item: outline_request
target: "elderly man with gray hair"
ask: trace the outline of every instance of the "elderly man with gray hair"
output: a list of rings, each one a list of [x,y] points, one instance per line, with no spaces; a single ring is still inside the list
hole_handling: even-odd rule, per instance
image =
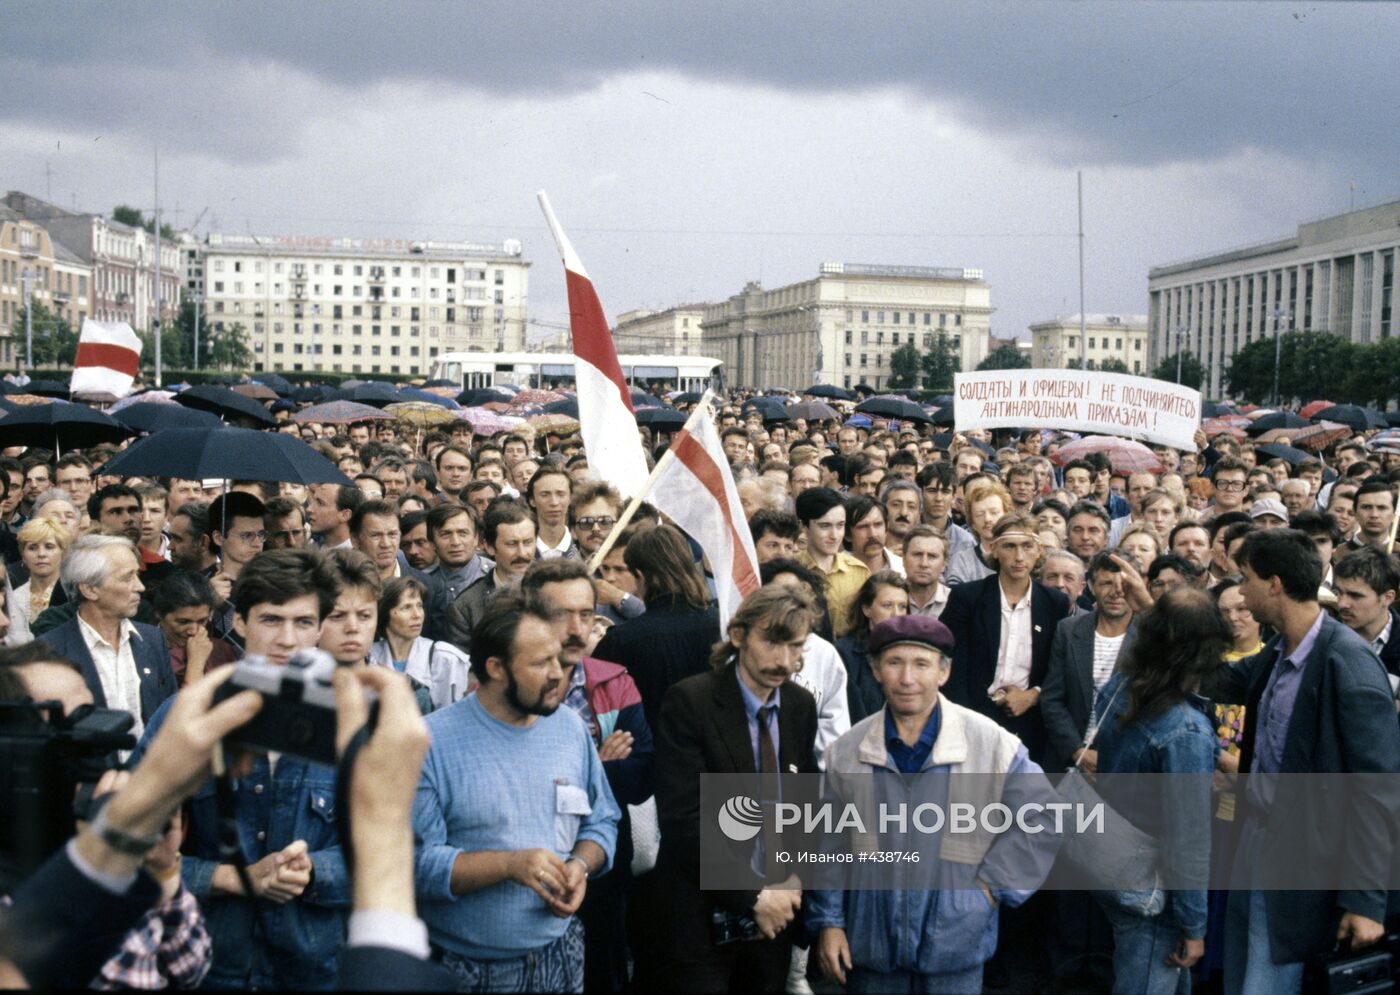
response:
[[[57,653],[78,665],[97,706],[125,710],[136,718],[132,733],[139,736],[149,718],[163,702],[177,691],[177,682],[170,665],[168,646],[159,628],[134,621],[144,588],[140,579],[140,563],[133,543],[125,537],[91,534],[77,539],[67,550],[60,569],[60,581],[70,602],[77,606],[75,617],[40,637]]]

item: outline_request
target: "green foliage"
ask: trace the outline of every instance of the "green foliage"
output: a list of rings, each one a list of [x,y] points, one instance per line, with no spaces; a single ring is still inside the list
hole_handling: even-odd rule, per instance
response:
[[[1104,361],[1099,365],[1099,369],[1104,372],[1123,374],[1131,373],[1125,361],[1119,358],[1114,357]]]
[[[155,230],[153,219],[146,218],[139,209],[126,205],[118,205],[113,209],[112,216],[113,220],[134,228],[141,228],[153,234]],[[173,241],[174,237],[174,230],[167,224],[161,224],[161,235],[162,239]]]
[[[48,309],[42,302],[32,301],[33,366],[71,366],[75,358],[79,333],[66,321]],[[19,308],[10,329],[16,353],[22,364],[25,352],[26,318],[24,309]]]
[[[1028,368],[1032,365],[1030,357],[1026,355],[1013,343],[1008,342],[1000,345],[989,353],[977,366],[977,370],[998,370]]]
[[[920,372],[920,357],[918,348],[910,341],[898,347],[890,357],[891,374],[888,383],[889,387],[895,389],[909,389],[917,386]]]
[[[1181,383],[1185,386],[1199,389],[1205,381],[1205,369],[1200,360],[1187,351],[1181,353]],[[1160,361],[1150,375],[1156,379],[1176,383],[1177,379],[1177,354],[1173,353]]]
[[[961,363],[959,353],[952,345],[951,340],[945,332],[940,330],[934,338],[933,343],[920,359],[925,388],[938,392],[950,392],[954,385],[954,377],[960,371]]]
[[[1225,377],[1230,396],[1254,403],[1273,402],[1276,365],[1281,403],[1300,402],[1324,398],[1343,403],[1385,403],[1400,394],[1399,348],[1385,341],[1373,344],[1356,344],[1325,331],[1287,332],[1277,344],[1272,336],[1255,340],[1237,352]],[[1275,364],[1276,348],[1281,359]]]
[[[206,325],[205,332],[210,336],[208,351],[209,365],[217,369],[247,370],[253,365],[253,357],[249,342],[249,334],[240,322],[225,326],[221,331],[215,331]]]

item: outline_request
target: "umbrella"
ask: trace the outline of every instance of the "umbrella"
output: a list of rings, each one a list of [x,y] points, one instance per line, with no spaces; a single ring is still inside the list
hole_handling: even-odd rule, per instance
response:
[[[422,390],[428,394],[454,400],[459,392],[456,388],[452,387],[430,386],[425,386]]]
[[[1323,421],[1300,429],[1274,429],[1257,438],[1257,442],[1266,444],[1277,443],[1287,440],[1293,446],[1317,452],[1336,441],[1350,436],[1352,432],[1350,427],[1339,423]]]
[[[447,410],[456,410],[460,405],[454,400],[449,397],[445,397],[435,393],[409,387],[401,387],[398,392],[401,401],[431,404]]]
[[[1214,418],[1226,415],[1237,414],[1236,409],[1230,405],[1222,402],[1209,402],[1202,405],[1202,416],[1205,418]]]
[[[873,420],[864,414],[856,414],[845,420],[842,427],[869,428],[873,426]]]
[[[790,418],[796,419],[801,418],[810,422],[828,419],[836,420],[840,418],[839,413],[829,405],[820,401],[807,401],[793,404],[787,407],[787,413]]]
[[[1374,428],[1385,428],[1389,426],[1384,415],[1373,409],[1351,404],[1341,404],[1325,408],[1312,417],[1315,422],[1324,420],[1344,424],[1356,431],[1363,431]]]
[[[283,481],[307,485],[325,483],[348,485],[351,481],[324,457],[298,438],[285,433],[265,432],[224,426],[217,429],[175,429],[139,440],[107,462],[101,472],[119,476],[169,476],[191,479],[217,478],[234,480]]]
[[[402,400],[397,391],[387,384],[359,383],[358,385],[336,391],[330,396],[329,400],[346,400],[379,407],[384,407]]]
[[[1163,468],[1161,461],[1151,449],[1137,441],[1113,436],[1094,435],[1082,438],[1064,445],[1051,456],[1053,463],[1062,467],[1071,461],[1096,453],[1104,453],[1108,458],[1113,469],[1126,472],[1160,472]]]
[[[332,401],[306,408],[292,415],[292,420],[299,423],[318,422],[316,423],[346,425],[360,422],[390,420],[394,417],[375,407],[350,401]]]
[[[547,413],[534,416],[528,420],[528,424],[535,429],[537,433],[542,435],[552,433],[563,435],[571,435],[578,432],[580,427],[577,420],[561,413]]]
[[[463,408],[453,413],[454,417],[471,423],[474,433],[483,436],[489,436],[508,431],[514,427],[514,421],[494,412],[481,408]]]
[[[849,389],[854,393],[859,394],[864,394],[868,396],[873,396],[878,394],[878,390],[864,381],[858,383]]]
[[[672,403],[676,405],[687,404],[694,404],[699,403],[703,396],[703,392],[697,392],[696,391],[676,393],[671,399]]]
[[[907,399],[893,395],[884,395],[867,399],[856,406],[857,411],[882,417],[926,423],[931,421],[929,414],[920,406]]]
[[[235,393],[257,400],[277,400],[278,394],[269,387],[256,383],[243,383],[232,386],[231,390]]]
[[[49,397],[43,397],[26,393],[9,395],[6,399],[11,405],[24,407],[48,405],[55,403],[56,399]]]
[[[1269,459],[1280,458],[1292,465],[1296,465],[1304,460],[1315,458],[1311,454],[1300,449],[1280,444],[1265,444],[1255,446],[1256,456],[1261,456]]]
[[[228,388],[214,385],[200,385],[181,392],[176,397],[177,403],[202,410],[209,411],[221,417],[245,417],[267,425],[274,425],[276,421],[263,405]]]
[[[159,404],[174,405],[175,392],[167,390],[153,389],[139,393],[131,394],[121,399],[107,409],[107,413],[114,416],[123,410],[137,404]]]
[[[741,406],[744,413],[757,412],[764,422],[790,420],[790,415],[780,399],[776,397],[762,396],[749,399]]]
[[[934,425],[942,427],[950,427],[954,425],[954,409],[951,404],[939,407],[929,418],[930,422]]]
[[[1315,400],[1303,406],[1299,411],[1299,415],[1304,418],[1311,418],[1327,408],[1335,406],[1335,402],[1324,400]]]
[[[1242,428],[1231,424],[1222,419],[1208,419],[1202,423],[1201,427],[1208,439],[1220,435],[1227,435],[1237,439],[1245,439],[1246,435]]]
[[[56,401],[52,403],[25,406],[0,418],[0,448],[13,446],[40,447],[60,452],[77,448],[86,448],[103,443],[119,442],[134,434],[131,430],[108,416],[84,405]]]
[[[563,399],[565,395],[558,392],[533,388],[527,388],[517,393],[512,401],[512,407],[523,407],[533,405],[543,406]]]
[[[1246,429],[1247,434],[1251,436],[1258,436],[1276,429],[1297,429],[1305,427],[1310,424],[1308,420],[1290,412],[1276,412],[1266,414],[1254,419]]]
[[[1392,412],[1386,412],[1385,416],[1387,423],[1391,426],[1400,426],[1400,411],[1394,411]]]
[[[460,383],[454,380],[445,378],[429,379],[424,383],[424,389],[435,388],[453,388],[454,392],[460,388]]]
[[[255,381],[272,390],[280,397],[290,397],[294,389],[288,380],[276,373],[259,374]]]
[[[330,387],[323,385],[313,385],[313,386],[297,388],[292,392],[291,399],[297,403],[320,403],[327,400],[335,391]]]
[[[630,396],[634,409],[641,407],[664,407],[665,405],[662,400],[651,394],[634,387],[630,388]]]
[[[33,380],[24,387],[24,393],[46,397],[66,399],[69,395],[70,389],[68,385],[59,381],[47,380]]]
[[[217,428],[222,424],[217,416],[209,412],[172,403],[152,401],[130,405],[115,412],[108,412],[116,421],[135,432],[151,433],[184,428]]]
[[[816,384],[803,389],[800,393],[806,396],[842,400],[854,400],[854,395],[850,392],[834,385],[824,384]]]
[[[561,414],[576,421],[579,417],[579,406],[576,398],[566,398],[547,404],[542,409],[543,414]]]
[[[456,395],[456,399],[460,405],[471,407],[479,406],[485,403],[501,401],[508,402],[513,399],[513,395],[499,388],[475,388],[462,391]]]
[[[435,404],[418,401],[408,401],[390,405],[385,408],[385,412],[391,412],[400,421],[419,429],[448,423],[456,421],[452,411]]]
[[[637,424],[664,429],[676,429],[684,426],[688,416],[684,413],[669,407],[642,407],[636,411],[636,418]]]

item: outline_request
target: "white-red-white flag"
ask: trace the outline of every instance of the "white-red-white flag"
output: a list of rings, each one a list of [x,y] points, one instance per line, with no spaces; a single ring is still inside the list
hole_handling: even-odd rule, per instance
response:
[[[694,539],[707,555],[713,572],[719,608],[721,636],[727,631],[728,621],[745,597],[760,586],[758,562],[733,477],[711,414],[712,395],[708,390],[684,427],[674,436],[670,452],[675,456],[659,469],[647,499]]]
[[[126,322],[103,323],[86,318],[82,326],[71,379],[70,392],[108,393],[120,399],[131,392],[138,369],[143,342]]]
[[[649,477],[628,386],[621,371],[612,337],[595,288],[554,214],[546,194],[541,190],[537,196],[564,264],[575,366],[580,429],[591,468],[604,480],[614,485],[625,496],[636,495]]]

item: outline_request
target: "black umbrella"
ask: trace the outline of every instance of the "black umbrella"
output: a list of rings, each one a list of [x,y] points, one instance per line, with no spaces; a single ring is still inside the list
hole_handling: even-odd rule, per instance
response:
[[[108,461],[102,469],[102,473],[123,476],[168,476],[189,479],[219,478],[233,480],[284,481],[309,485],[323,483],[347,485],[352,482],[328,460],[299,439],[285,433],[266,432],[225,426],[214,430],[200,428],[174,429],[142,439]]]
[[[879,393],[878,389],[864,382],[860,382],[849,389],[856,394],[864,394],[868,396],[872,396]]]
[[[839,413],[822,401],[804,401],[789,405],[786,410],[789,417],[793,419],[803,419],[810,422],[828,419],[840,419]]]
[[[1267,414],[1256,419],[1244,429],[1248,436],[1258,436],[1275,429],[1297,429],[1306,427],[1310,425],[1309,421],[1291,412],[1284,411]]]
[[[931,419],[927,412],[920,406],[909,400],[892,396],[883,396],[863,401],[855,407],[857,411],[881,417],[928,423]]]
[[[56,401],[51,403],[25,406],[0,418],[0,448],[13,446],[40,447],[60,452],[122,441],[135,433],[105,414],[83,405]]]
[[[416,401],[433,404],[451,410],[456,410],[461,407],[456,401],[424,390],[408,387],[401,387],[398,391],[400,401]]]
[[[1318,411],[1313,418],[1313,422],[1332,421],[1347,425],[1357,431],[1363,431],[1374,428],[1384,428],[1389,426],[1384,414],[1373,409],[1351,404],[1340,404]]]
[[[1269,459],[1280,458],[1294,466],[1307,459],[1316,459],[1314,455],[1303,450],[1279,444],[1263,444],[1254,446],[1256,455],[1265,457]]]
[[[292,393],[290,399],[300,404],[324,402],[335,391],[326,385],[314,385],[306,387],[296,388]]]
[[[27,394],[65,399],[70,395],[70,389],[67,384],[52,380],[33,380],[21,391]]]
[[[671,399],[674,405],[699,403],[703,396],[703,392],[682,392]]]
[[[630,389],[630,395],[631,401],[635,410],[641,407],[665,407],[665,401],[651,394],[634,387]]]
[[[843,400],[853,400],[854,396],[851,392],[837,386],[828,384],[815,384],[803,389],[800,393],[807,396]]]
[[[119,423],[136,432],[149,433],[188,428],[218,428],[222,424],[217,415],[207,411],[170,403],[138,402],[122,409],[111,416]]]
[[[1222,402],[1209,402],[1202,405],[1202,418],[1212,418],[1230,415],[1238,414],[1238,412],[1232,405]]]
[[[1385,416],[1387,423],[1391,426],[1400,426],[1400,411],[1394,411],[1392,412],[1386,412]]]
[[[644,406],[636,409],[636,420],[638,424],[663,429],[677,429],[683,427],[687,420],[687,415],[673,408]]]
[[[280,397],[290,397],[295,389],[288,381],[277,373],[266,373],[257,375],[251,382],[260,383],[274,391]]]
[[[947,406],[951,406],[955,403],[953,396],[948,394],[934,395],[931,403],[941,408]]]
[[[758,412],[764,422],[791,420],[787,411],[780,398],[768,396],[762,396],[749,399],[742,406],[742,410],[746,413],[752,411]]]
[[[332,394],[328,400],[347,400],[376,406],[381,408],[393,403],[399,403],[404,400],[394,388],[387,384],[373,383],[361,383],[348,389],[344,388]]]
[[[549,414],[561,414],[577,420],[579,416],[578,402],[576,397],[567,397],[543,406],[540,413]]]
[[[458,394],[456,399],[459,405],[466,407],[475,407],[490,403],[510,403],[512,396],[509,392],[496,388],[474,388],[465,390]]]
[[[440,378],[428,380],[423,384],[424,388],[437,387],[444,387],[453,388],[460,387],[459,382],[450,379]]]
[[[197,409],[211,412],[222,418],[229,417],[247,418],[269,426],[275,424],[275,420],[268,410],[258,401],[239,394],[225,387],[206,384],[190,388],[175,395],[175,402]]]
[[[950,404],[948,405],[939,407],[929,419],[931,424],[942,427],[954,425],[954,407]]]

